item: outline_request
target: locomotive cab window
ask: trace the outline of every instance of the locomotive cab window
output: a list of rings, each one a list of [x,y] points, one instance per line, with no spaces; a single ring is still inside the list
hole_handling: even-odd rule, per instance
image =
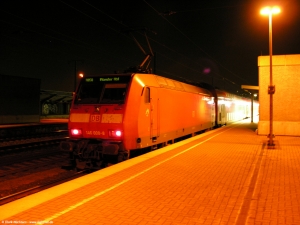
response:
[[[126,90],[127,84],[113,83],[107,83],[109,84],[105,84],[105,85],[100,103],[124,103]]]
[[[103,77],[94,77],[86,78],[82,80],[78,89],[74,103],[77,104],[120,104],[124,103],[127,89],[128,85],[130,81],[130,76],[115,77],[105,76]]]
[[[75,103],[80,104],[94,104],[98,102],[101,91],[103,87],[102,83],[101,85],[100,85],[96,83],[84,83],[86,84],[82,84],[79,89],[75,100]]]

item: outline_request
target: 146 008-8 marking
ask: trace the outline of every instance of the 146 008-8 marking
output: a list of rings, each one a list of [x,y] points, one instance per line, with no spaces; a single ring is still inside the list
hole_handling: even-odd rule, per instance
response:
[[[86,134],[89,135],[105,135],[105,132],[103,131],[86,131]]]

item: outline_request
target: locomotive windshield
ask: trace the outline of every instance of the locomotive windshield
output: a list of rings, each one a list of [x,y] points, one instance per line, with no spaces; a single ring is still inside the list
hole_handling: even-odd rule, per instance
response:
[[[124,103],[125,99],[126,91],[129,84],[130,76],[121,76],[119,77],[98,77],[84,78],[81,82],[77,92],[75,100],[75,104],[120,104]]]

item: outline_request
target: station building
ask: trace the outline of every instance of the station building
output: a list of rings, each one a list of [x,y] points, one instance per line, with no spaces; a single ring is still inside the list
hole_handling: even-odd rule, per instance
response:
[[[273,95],[273,134],[276,135],[300,136],[300,93],[299,89],[300,81],[300,54],[296,54],[294,55],[276,55],[272,56],[272,75],[273,85],[275,85],[275,92]],[[258,63],[259,87],[259,112],[258,135],[268,135],[270,130],[270,97],[268,93],[268,87],[270,83],[270,60],[269,56],[258,56]]]

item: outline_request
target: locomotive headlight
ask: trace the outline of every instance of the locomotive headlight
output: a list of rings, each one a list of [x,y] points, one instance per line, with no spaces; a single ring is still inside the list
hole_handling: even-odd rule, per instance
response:
[[[121,137],[122,134],[121,131],[118,130],[115,132],[116,136]]]
[[[71,130],[71,135],[74,136],[81,136],[82,134],[82,130],[80,129],[71,129],[70,132]]]
[[[109,130],[108,133],[109,137],[121,137],[122,135],[122,131],[120,130]]]

